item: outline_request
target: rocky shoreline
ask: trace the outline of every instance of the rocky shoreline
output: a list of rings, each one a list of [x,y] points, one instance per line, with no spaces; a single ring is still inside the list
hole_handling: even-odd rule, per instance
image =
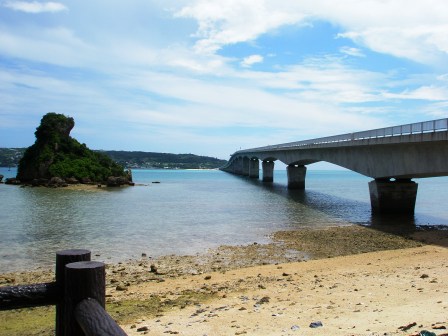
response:
[[[280,231],[273,234],[271,243],[267,244],[254,243],[249,245],[229,246],[225,245],[215,249],[193,255],[168,255],[155,258],[142,251],[142,259],[111,264],[107,263],[107,280],[110,287],[118,283],[127,285],[187,275],[197,275],[215,271],[226,271],[241,268],[264,265],[297,262],[377,251],[416,247],[422,246],[422,241],[425,231],[419,231],[401,234],[396,234],[373,230],[367,227],[353,225],[355,226],[333,227],[322,229],[306,229],[294,231]],[[52,270],[35,270],[0,274],[0,285],[9,284],[23,284],[49,281],[53,280],[54,274]],[[97,255],[91,258],[101,261],[101,256]]]
[[[313,293],[302,288],[299,295],[310,296],[324,286],[345,287],[341,284],[327,284],[319,275],[316,279],[309,269],[315,263],[325,263],[329,279],[343,258],[352,258],[358,262],[370,259],[372,265],[380,259],[387,259],[390,253],[400,255],[405,252],[417,256],[435,253],[432,248],[439,254],[448,247],[448,231],[432,230],[375,229],[359,226],[348,226],[314,230],[283,231],[275,233],[270,244],[252,244],[244,246],[223,246],[205,253],[188,256],[171,255],[158,258],[153,258],[142,251],[142,259],[107,265],[107,298],[109,310],[130,335],[160,334],[162,330],[193,336],[195,332],[185,327],[192,320],[202,318],[201,326],[207,329],[201,334],[216,335],[230,335],[245,334],[262,335],[293,334],[294,325],[304,329],[304,322],[299,320],[292,324],[283,332],[263,332],[255,327],[263,322],[245,323],[249,313],[263,312],[267,308],[273,324],[283,313],[278,307],[283,306],[286,298],[279,299],[286,288],[299,288],[304,286],[303,277],[309,277],[314,284]],[[52,281],[54,272],[42,271],[20,272],[0,275],[0,286]],[[216,320],[205,315],[226,316],[229,329],[223,329],[218,333],[206,328],[219,326],[206,321]],[[448,307],[448,288],[441,278],[430,275],[431,280],[438,281],[439,300]],[[7,327],[11,312],[0,312],[0,319],[0,326]],[[405,332],[400,333],[397,327],[414,322],[409,320],[400,321],[393,332],[386,335],[412,335]],[[425,265],[419,265],[420,269],[411,268],[416,274],[435,273],[435,270],[425,271]],[[349,335],[349,333],[339,333],[326,329],[326,334],[339,335]],[[335,306],[343,304],[335,299],[326,306]],[[326,314],[316,314],[316,320],[307,323],[317,322]],[[348,261],[348,265],[342,263],[343,267],[350,269],[352,261]],[[372,270],[371,277],[382,276]],[[237,307],[231,315],[228,307]],[[409,319],[414,319],[414,313],[409,313]],[[363,283],[358,283],[359,290],[364,287]],[[359,281],[357,275],[353,274],[354,281]],[[311,332],[309,328],[307,335],[320,334]],[[328,320],[321,322],[328,328]],[[380,330],[390,327],[385,324]],[[187,323],[179,330],[181,323]],[[372,332],[364,335],[377,335]],[[178,330],[170,326],[177,325]],[[36,335],[30,332],[25,335]]]
[[[4,183],[8,185],[19,185],[23,187],[36,187],[59,188],[63,188],[75,185],[97,186],[100,187],[104,185],[108,187],[117,187],[129,185],[129,186],[133,186],[136,184],[130,179],[125,177],[121,177],[109,176],[106,181],[98,182],[93,181],[88,178],[84,178],[80,180],[73,177],[69,178],[52,177],[48,179],[44,178],[34,179],[29,182],[25,183],[16,178],[6,178]],[[3,183],[4,176],[0,174],[0,183]]]

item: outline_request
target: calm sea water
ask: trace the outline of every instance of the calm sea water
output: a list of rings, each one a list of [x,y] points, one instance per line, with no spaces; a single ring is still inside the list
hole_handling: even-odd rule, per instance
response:
[[[0,273],[39,267],[53,267],[55,251],[71,248],[83,248],[92,250],[96,260],[111,262],[140,257],[143,252],[153,257],[168,254],[192,254],[225,244],[233,245],[268,241],[268,235],[274,231],[355,223],[378,225],[378,220],[371,218],[368,184],[371,179],[349,171],[307,171],[306,191],[287,191],[285,171],[275,171],[275,182],[271,185],[219,171],[145,170],[133,170],[134,181],[142,185],[133,187],[95,191],[79,191],[63,189],[25,188],[0,184]],[[448,225],[448,208],[445,201],[448,196],[448,178],[418,179],[419,187],[415,216],[411,219],[412,225]],[[15,176],[16,171],[0,167],[0,175]]]

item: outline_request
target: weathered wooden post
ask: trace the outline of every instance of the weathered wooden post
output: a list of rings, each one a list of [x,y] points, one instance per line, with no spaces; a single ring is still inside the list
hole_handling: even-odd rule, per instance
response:
[[[37,284],[16,286],[0,287],[0,311],[6,310],[19,309],[29,307],[35,307],[47,305],[54,305],[59,302],[60,294],[59,288],[54,281],[51,283],[43,283]]]
[[[107,335],[114,336],[127,336],[123,330],[105,310],[105,263],[90,261],[91,253],[87,250],[66,250],[57,252],[56,267],[56,282],[29,285],[0,287],[0,310],[7,310],[50,305],[57,305],[56,314],[56,336],[62,336],[103,336]]]
[[[75,316],[78,323],[86,336],[103,336],[107,335],[114,336],[126,336],[126,334],[113,319],[95,299],[84,299],[75,307]]]
[[[65,331],[64,332],[65,315],[64,317],[65,305],[65,297],[64,293],[65,287],[65,267],[66,265],[74,262],[89,261],[91,260],[91,253],[89,250],[81,249],[72,249],[68,250],[64,250],[56,252],[56,264],[55,277],[59,292],[59,301],[56,306],[56,312],[55,335],[58,336],[63,336]]]
[[[77,322],[75,316],[75,308],[83,300],[88,298],[96,300],[101,307],[105,308],[105,264],[100,262],[88,261],[67,264],[65,267],[65,289],[64,293],[65,305],[64,315],[65,319],[64,324],[65,332],[65,336],[75,336],[84,335],[84,333]]]

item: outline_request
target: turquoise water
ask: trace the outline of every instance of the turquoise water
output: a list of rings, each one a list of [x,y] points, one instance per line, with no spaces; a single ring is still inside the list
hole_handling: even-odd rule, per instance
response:
[[[138,186],[97,191],[37,188],[24,188],[0,184],[0,273],[10,271],[53,266],[55,252],[62,249],[75,248],[84,248],[92,250],[96,260],[117,261],[140,257],[142,253],[152,256],[171,254],[192,254],[225,244],[235,245],[256,242],[267,242],[270,233],[280,230],[355,223],[368,224],[379,224],[371,217],[368,187],[369,178],[347,171],[307,171],[306,191],[287,191],[285,171],[275,171],[275,182],[271,185],[219,171],[149,170],[133,170],[133,177]],[[412,225],[448,225],[448,211],[445,201],[448,195],[448,178],[418,179],[419,187],[415,216],[411,219]],[[15,171],[0,167],[0,175],[15,176]]]

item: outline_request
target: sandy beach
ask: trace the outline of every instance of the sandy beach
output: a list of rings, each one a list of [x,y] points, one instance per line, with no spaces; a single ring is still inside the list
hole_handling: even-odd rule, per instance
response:
[[[153,260],[150,255],[142,255],[142,259],[107,266],[107,309],[129,335],[155,335],[168,334],[191,335],[418,335],[424,330],[439,335],[448,335],[448,285],[448,231],[433,231],[378,230],[357,226],[348,226],[324,229],[279,232],[274,235],[272,243],[265,245],[255,244],[234,247],[228,246],[193,256],[168,256]],[[48,319],[49,327],[44,324],[36,334],[29,326],[20,332],[19,323],[26,323],[26,310],[11,312],[0,312],[0,335],[51,335],[51,308],[36,308],[34,313]],[[0,275],[0,285],[50,281],[53,272],[37,271]]]

